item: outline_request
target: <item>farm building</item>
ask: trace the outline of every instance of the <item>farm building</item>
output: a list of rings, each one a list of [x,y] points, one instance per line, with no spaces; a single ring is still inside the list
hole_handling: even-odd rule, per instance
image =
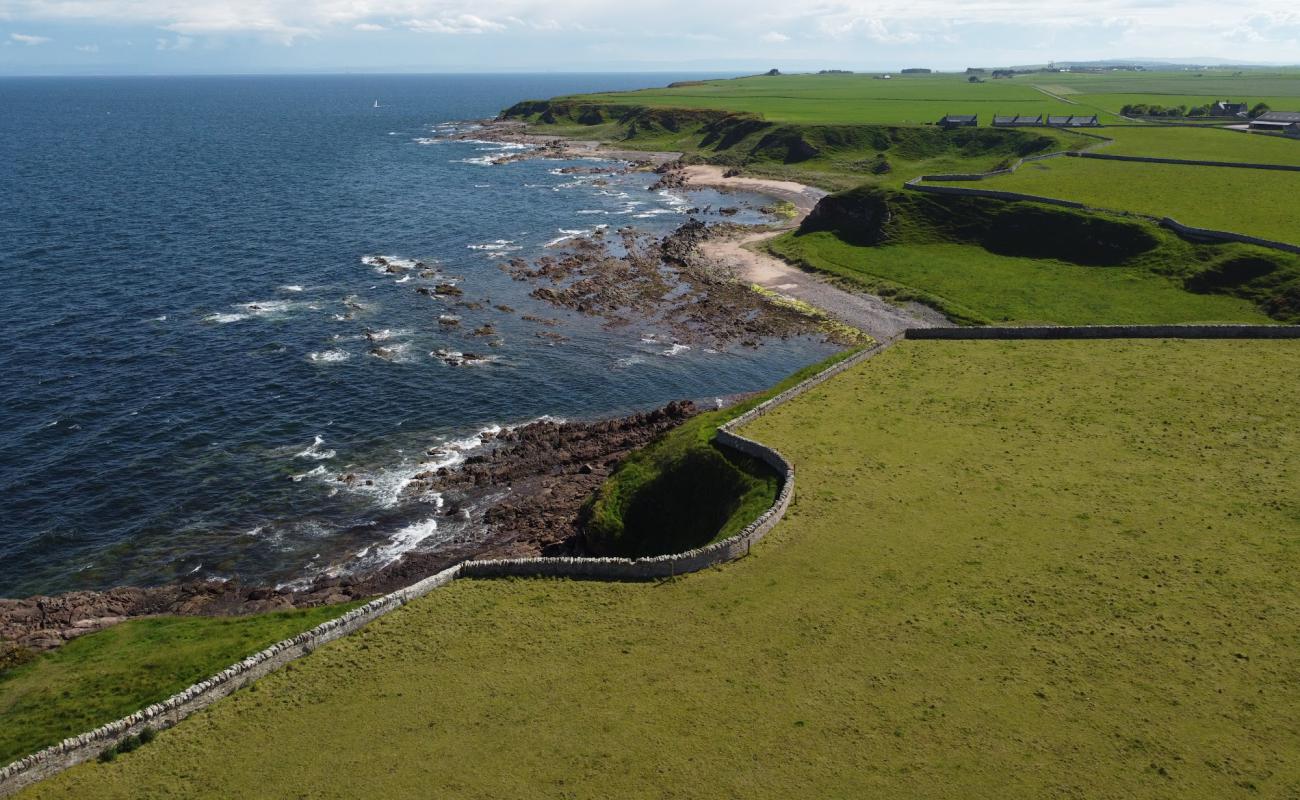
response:
[[[1101,127],[1097,115],[1075,115],[1063,116],[1048,116],[1046,125],[1050,127]]]
[[[1236,103],[1228,101],[1217,101],[1211,107],[1211,115],[1216,116],[1235,116],[1244,115],[1248,109],[1247,103]]]
[[[1300,112],[1277,112],[1271,111],[1263,114],[1250,122],[1249,128],[1253,131],[1263,131],[1286,132],[1287,128],[1300,122]]]
[[[974,127],[978,125],[978,115],[950,115],[944,116],[937,124],[947,129],[962,127]]]
[[[1003,116],[995,115],[993,122],[994,127],[1029,127],[1042,126],[1044,123],[1042,114],[1035,116],[1017,115]]]

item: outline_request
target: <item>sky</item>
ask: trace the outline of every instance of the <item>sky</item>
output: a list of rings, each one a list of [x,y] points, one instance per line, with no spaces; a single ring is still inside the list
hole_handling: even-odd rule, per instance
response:
[[[1216,59],[1255,63],[1300,63],[1300,4],[1287,0],[895,0],[858,1],[740,0],[373,0],[0,0],[0,74],[143,74],[357,72],[445,72],[711,70],[899,69],[910,66],[943,69],[1121,58]]]

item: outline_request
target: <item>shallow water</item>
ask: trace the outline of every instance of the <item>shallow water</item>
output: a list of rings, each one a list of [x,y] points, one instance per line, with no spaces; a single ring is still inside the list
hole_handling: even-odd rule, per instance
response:
[[[282,582],[327,571],[379,565],[406,550],[473,533],[433,519],[434,508],[397,497],[405,480],[432,462],[454,464],[477,443],[477,431],[547,416],[585,418],[762,388],[830,350],[802,339],[722,352],[686,347],[643,325],[614,330],[532,300],[528,283],[513,281],[497,267],[508,256],[534,257],[601,224],[667,232],[690,206],[762,204],[755,196],[646,191],[653,175],[605,177],[557,174],[561,161],[486,164],[502,145],[441,140],[450,121],[484,117],[521,98],[658,84],[685,76],[577,76],[399,76],[0,80],[0,247],[6,335],[0,354],[0,596],[166,581],[187,576]],[[454,281],[483,311],[457,310],[414,289]],[[521,313],[562,318],[565,343],[550,342]],[[491,356],[484,364],[451,367],[437,350]],[[403,266],[420,260],[438,276],[422,279],[414,268],[388,273],[376,255]],[[490,321],[504,341],[492,349],[470,331]],[[334,478],[346,470],[364,479],[348,489]],[[438,323],[446,314],[462,317],[456,328]]]

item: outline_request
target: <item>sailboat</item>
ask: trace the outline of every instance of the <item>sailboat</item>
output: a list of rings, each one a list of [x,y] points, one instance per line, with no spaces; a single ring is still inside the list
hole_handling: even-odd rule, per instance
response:
[[[380,108],[380,105],[377,99],[375,99],[373,104],[373,108]]]

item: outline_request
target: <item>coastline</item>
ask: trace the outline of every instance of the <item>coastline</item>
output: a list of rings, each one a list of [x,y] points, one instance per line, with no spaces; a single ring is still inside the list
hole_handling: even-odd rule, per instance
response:
[[[689,402],[676,402],[658,410],[609,419],[574,423],[535,422],[505,432],[457,468],[418,475],[414,490],[500,488],[504,491],[482,513],[483,537],[450,543],[433,552],[407,551],[394,561],[368,571],[315,579],[305,585],[246,585],[234,580],[193,581],[141,587],[122,586],[101,590],[83,590],[0,600],[0,642],[40,652],[131,618],[160,615],[241,615],[351,601],[392,592],[469,558],[507,558],[581,554],[579,513],[583,504],[625,456],[696,412]],[[655,171],[667,176],[672,188],[714,188],[758,193],[793,203],[798,212],[793,222],[754,232],[751,225],[739,228],[744,235],[768,237],[796,225],[825,193],[798,184],[724,175],[720,167],[694,166],[675,176],[680,154],[618,150],[597,142],[528,134],[517,124],[492,121],[454,137],[527,144],[533,147],[501,157],[501,162],[541,158],[628,161],[628,171]],[[681,262],[690,271],[701,272],[700,257],[711,263],[707,249],[736,231],[719,236],[702,226],[659,241],[655,257]],[[775,309],[778,305],[753,295],[744,284],[705,276],[711,291],[725,291]],[[786,321],[740,333],[745,345],[756,345],[756,338],[799,332]],[[447,515],[469,513],[453,506]]]

